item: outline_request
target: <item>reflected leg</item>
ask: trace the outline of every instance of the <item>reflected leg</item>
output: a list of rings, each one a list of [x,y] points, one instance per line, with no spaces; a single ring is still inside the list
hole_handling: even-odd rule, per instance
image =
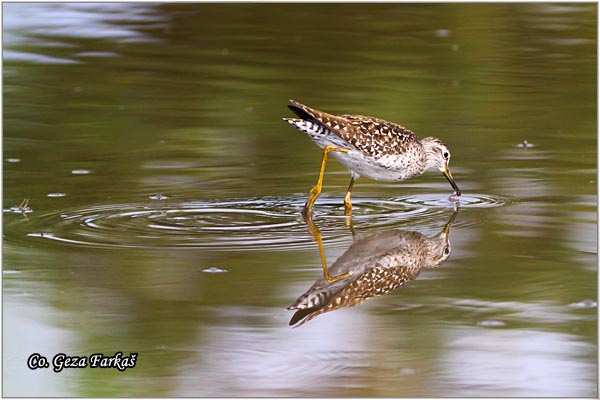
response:
[[[349,152],[348,149],[339,148],[334,146],[328,146],[324,149],[323,153],[321,169],[317,183],[309,192],[309,196],[301,213],[306,217],[312,212],[312,208],[316,200],[321,193],[324,174],[326,164],[327,160],[327,156],[330,151]]]
[[[347,272],[341,275],[332,277],[329,273],[325,256],[324,247],[323,249],[322,239],[320,231],[310,216],[306,219],[309,231],[313,237],[317,242],[319,249],[324,277],[329,283],[333,283],[337,281],[345,278],[351,275],[351,273]]]

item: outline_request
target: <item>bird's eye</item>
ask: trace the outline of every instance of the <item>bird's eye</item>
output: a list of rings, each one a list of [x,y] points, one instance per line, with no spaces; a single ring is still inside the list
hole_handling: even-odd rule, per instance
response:
[[[445,151],[443,153],[443,157],[446,159],[448,159],[450,155],[449,152]]]
[[[449,247],[445,247],[444,250],[444,255],[446,256],[450,254],[450,249]]]

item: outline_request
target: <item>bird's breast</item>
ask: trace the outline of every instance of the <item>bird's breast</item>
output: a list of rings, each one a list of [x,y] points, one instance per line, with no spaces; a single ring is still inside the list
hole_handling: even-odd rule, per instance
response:
[[[402,181],[419,175],[425,171],[425,160],[420,157],[415,157],[408,154],[397,154],[383,155],[376,158],[366,156],[358,150],[352,150],[348,153],[332,153],[336,159],[352,171],[360,175],[376,180],[390,182]]]

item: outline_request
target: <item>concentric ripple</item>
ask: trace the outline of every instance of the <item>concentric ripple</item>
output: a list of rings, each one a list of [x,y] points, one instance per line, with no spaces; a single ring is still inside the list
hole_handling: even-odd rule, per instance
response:
[[[300,215],[305,199],[304,195],[295,196],[213,201],[177,202],[171,199],[158,202],[150,201],[135,203],[99,205],[83,209],[69,209],[58,212],[39,215],[32,213],[29,219],[41,230],[27,232],[27,236],[36,240],[47,239],[71,245],[116,248],[140,247],[145,248],[193,248],[220,251],[245,250],[296,250],[314,247],[313,239]],[[354,207],[352,221],[355,229],[393,229],[405,226],[410,230],[422,225],[442,225],[446,222],[449,210],[454,208],[456,201],[441,195],[423,195],[407,197],[382,199],[359,198],[353,199]],[[322,234],[324,242],[333,245],[349,240],[349,233],[340,198],[324,196],[317,201],[313,218]],[[461,208],[478,207],[495,207],[511,203],[514,199],[474,195],[460,197],[458,201]]]
[[[494,196],[482,194],[470,193],[468,194],[464,194],[458,197],[439,194],[421,195],[417,195],[395,198],[394,201],[402,203],[430,207],[438,207],[451,206],[456,204],[461,208],[489,208],[510,205],[519,201],[518,198],[505,196]]]

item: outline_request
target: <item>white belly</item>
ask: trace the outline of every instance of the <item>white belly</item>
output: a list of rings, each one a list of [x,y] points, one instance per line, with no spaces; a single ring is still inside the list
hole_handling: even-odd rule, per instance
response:
[[[356,174],[379,181],[392,182],[402,181],[421,174],[411,162],[412,160],[405,156],[385,156],[380,158],[375,162],[365,157],[360,153],[355,150],[348,153],[334,152],[330,153],[341,163]]]
[[[321,148],[332,146],[349,149],[349,153],[337,152],[328,153],[333,156],[341,163],[354,173],[356,178],[363,176],[376,180],[388,182],[396,182],[406,180],[418,175],[424,172],[423,166],[424,160],[419,159],[415,160],[412,154],[406,153],[398,155],[389,155],[380,157],[376,160],[364,156],[361,152],[337,135],[327,130],[309,122],[299,128],[309,135],[314,142]]]

